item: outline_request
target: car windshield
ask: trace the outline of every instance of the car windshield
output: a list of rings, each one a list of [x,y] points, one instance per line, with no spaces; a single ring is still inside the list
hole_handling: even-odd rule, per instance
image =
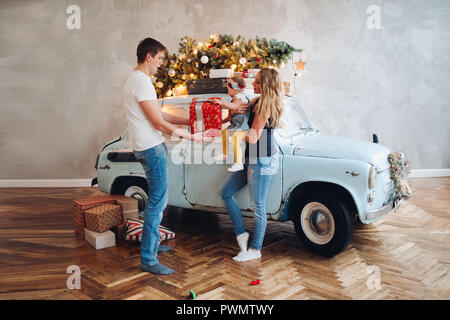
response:
[[[290,97],[286,97],[285,102],[285,109],[281,118],[281,121],[283,125],[282,128],[277,128],[277,135],[283,138],[288,138],[306,132],[316,132],[318,131],[312,123],[300,105],[297,99]]]

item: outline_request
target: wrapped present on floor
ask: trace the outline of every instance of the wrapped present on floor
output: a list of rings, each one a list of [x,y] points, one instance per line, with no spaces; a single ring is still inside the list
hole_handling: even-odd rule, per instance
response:
[[[128,219],[126,223],[127,224],[126,231],[125,239],[128,240],[137,242],[141,242],[142,234],[142,233],[144,222],[143,220],[133,219]],[[159,242],[161,242],[168,239],[172,239],[175,237],[175,233],[164,227],[160,225],[159,228]]]
[[[166,240],[173,239],[175,237],[175,233],[172,231],[171,231],[165,227],[164,227],[160,225],[159,227],[160,241],[160,242]]]
[[[74,218],[73,218],[75,230],[75,234],[82,239],[86,238],[85,237],[85,230],[84,230],[86,226],[84,214],[85,211],[100,205],[105,204],[114,204],[117,199],[121,199],[123,196],[104,194],[106,195],[96,196],[88,198],[76,200],[73,201],[73,208]]]
[[[189,116],[191,132],[193,134],[210,130],[208,136],[215,137],[221,135],[222,123],[222,111],[220,106],[209,101],[202,101],[201,110],[197,105],[199,98],[193,98],[189,107]],[[209,99],[213,99],[221,99],[216,97],[215,97]]]
[[[121,224],[123,220],[122,217],[122,213],[120,205],[110,204],[104,204],[85,211],[86,228],[93,231],[99,232],[103,232],[113,227]]]
[[[135,209],[136,210],[132,210],[124,211],[122,212],[123,220],[125,221],[129,219],[139,219],[139,210]]]
[[[139,217],[138,200],[134,198],[128,197],[123,198],[125,199],[120,199],[116,200],[116,204],[120,205],[122,210],[123,221],[125,221],[128,219],[139,219]]]
[[[117,245],[116,244],[116,239],[115,235],[112,231],[108,230],[104,232],[96,232],[85,228],[85,237],[86,241],[90,243],[93,247],[97,249],[101,249],[113,246]]]

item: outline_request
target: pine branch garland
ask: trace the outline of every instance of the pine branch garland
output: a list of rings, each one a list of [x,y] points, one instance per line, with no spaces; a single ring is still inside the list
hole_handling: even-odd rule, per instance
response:
[[[198,42],[191,37],[186,36],[181,39],[179,45],[178,54],[168,54],[165,64],[156,73],[155,88],[159,97],[169,96],[174,94],[174,89],[186,87],[186,79],[208,78],[210,69],[226,69],[234,67],[235,72],[241,72],[248,69],[259,69],[267,67],[279,68],[284,63],[286,63],[293,53],[303,51],[294,47],[283,41],[279,41],[275,39],[257,38],[247,40],[240,35],[235,39],[232,35],[222,34],[211,35],[209,39]],[[245,64],[241,63],[241,58],[245,58]]]

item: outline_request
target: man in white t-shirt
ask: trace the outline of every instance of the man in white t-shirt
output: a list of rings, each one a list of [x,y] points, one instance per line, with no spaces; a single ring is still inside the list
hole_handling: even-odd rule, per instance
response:
[[[189,125],[189,119],[175,116],[162,112],[157,101],[157,96],[153,85],[150,76],[156,73],[166,55],[166,48],[159,42],[151,38],[146,38],[140,42],[137,48],[137,66],[127,79],[123,88],[123,95],[125,112],[128,124],[129,139],[136,157],[142,164],[146,174],[148,190],[148,199],[144,214],[144,224],[141,243],[141,266],[142,270],[156,274],[172,274],[173,270],[159,263],[157,257],[157,251],[170,251],[172,247],[159,245],[159,225],[162,219],[163,212],[167,204],[168,196],[167,165],[167,149],[163,132],[173,136],[177,136],[195,141],[202,141],[202,134],[191,135],[187,130],[181,129],[174,125]]]

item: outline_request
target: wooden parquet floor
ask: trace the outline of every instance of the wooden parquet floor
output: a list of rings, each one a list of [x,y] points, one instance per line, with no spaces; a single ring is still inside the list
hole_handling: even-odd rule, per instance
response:
[[[397,213],[392,213],[373,225],[357,225],[352,242],[344,252],[332,258],[324,258],[310,253],[299,242],[292,223],[268,222],[261,260],[242,263],[231,260],[238,251],[231,222],[227,215],[170,208],[166,210],[162,224],[176,232],[176,238],[163,243],[174,247],[173,252],[159,253],[159,260],[174,269],[175,273],[169,276],[156,276],[140,271],[140,245],[120,240],[116,246],[97,251],[86,242],[75,237],[72,220],[72,201],[100,193],[97,188],[22,188],[0,189],[0,299],[188,299],[190,290],[196,291],[198,299],[222,299],[226,300],[257,299],[450,299],[450,178],[411,179],[415,198],[405,202]],[[81,289],[68,289],[66,283],[69,275],[65,270],[72,265],[79,265],[81,273]],[[252,229],[252,218],[244,218],[247,231]],[[261,279],[260,285],[250,286],[250,282],[256,279]]]

